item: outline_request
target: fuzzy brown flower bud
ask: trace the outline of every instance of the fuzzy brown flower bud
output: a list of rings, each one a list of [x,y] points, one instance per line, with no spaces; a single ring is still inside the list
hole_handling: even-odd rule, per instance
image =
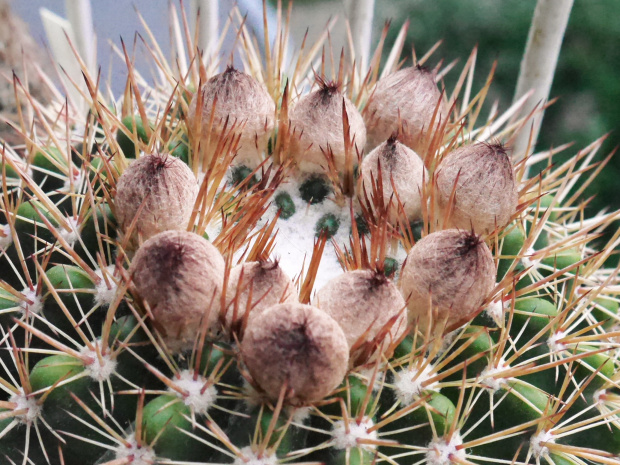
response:
[[[381,345],[382,340],[374,340],[378,337],[386,338],[388,343],[394,343],[407,327],[407,315],[405,302],[396,285],[392,282],[382,273],[371,270],[356,270],[343,273],[330,281],[317,292],[315,305],[327,313],[339,323],[345,334],[349,348],[360,343],[375,343]]]
[[[343,118],[343,101],[346,110],[350,129],[350,136],[354,143],[352,149],[353,163],[357,158],[356,149],[361,154],[366,143],[366,131],[363,119],[356,107],[342,92],[337,84],[329,82],[319,81],[320,88],[301,98],[290,112],[289,116],[291,128],[290,153],[295,160],[299,170],[304,173],[324,173],[328,166],[326,156],[331,153],[336,168],[339,173],[343,173],[345,169],[345,150]]]
[[[427,177],[426,169],[423,162],[415,152],[397,140],[396,136],[391,136],[388,140],[381,144],[365,157],[361,165],[361,183],[369,199],[373,193],[373,184],[379,184],[379,169],[381,172],[383,204],[387,206],[391,202],[389,221],[394,222],[398,214],[398,198],[403,205],[404,211],[410,222],[421,218],[422,198],[422,191],[424,182]],[[397,195],[393,193],[395,187]]]
[[[119,178],[114,199],[114,211],[121,230],[125,234],[136,216],[138,216],[135,228],[129,242],[128,250],[133,251],[138,245],[138,236],[145,240],[163,231],[170,230],[182,230],[187,228],[198,191],[198,185],[194,175],[187,165],[180,160],[167,154],[144,155],[133,161]]]
[[[440,122],[444,122],[448,116],[448,109],[436,84],[434,73],[424,68],[415,66],[402,69],[379,80],[372,94],[364,111],[364,118],[368,133],[367,150],[371,150],[389,138],[392,133],[401,129],[400,124],[406,136],[404,140],[406,144],[422,157],[426,154],[430,137]]]
[[[240,136],[235,164],[242,164],[254,168],[262,162],[264,153],[275,124],[275,103],[264,85],[251,76],[241,72],[230,66],[224,72],[209,79],[194,96],[190,104],[189,122],[196,121],[198,103],[201,102],[200,136],[204,150],[213,150],[223,133],[225,126],[227,132],[235,125],[233,133]],[[215,154],[207,152],[207,157],[211,158]],[[206,147],[209,139],[210,147]]]
[[[496,271],[491,252],[485,243],[475,234],[454,229],[433,232],[422,239],[410,250],[400,276],[400,287],[409,309],[409,319],[412,324],[417,324],[424,329],[430,324],[446,332],[452,331],[469,321],[475,316],[495,285]]]
[[[436,177],[437,192],[435,197],[438,213],[443,217],[447,210],[451,207],[448,223],[443,226],[465,229],[473,229],[477,234],[488,233],[507,224],[517,209],[518,195],[514,177],[513,167],[504,147],[499,144],[475,143],[452,151],[440,164]],[[450,199],[454,190],[454,200],[450,206]]]
[[[336,321],[324,312],[312,306],[298,303],[282,303],[274,306],[250,319],[248,327],[241,345],[243,359],[253,379],[271,399],[277,399],[285,382],[288,390],[287,401],[295,405],[301,405],[320,400],[336,388],[342,381],[346,373],[349,357],[349,351],[345,335]]]
[[[154,318],[154,322],[169,349],[174,352],[178,352],[191,349],[203,323],[203,317],[208,319],[206,327],[212,330],[217,328],[225,264],[222,255],[209,241],[194,233],[183,231],[166,231],[151,238],[140,247],[131,263],[130,272],[133,282],[140,297],[148,304]]]
[[[270,307],[279,303],[299,301],[295,286],[276,261],[262,261],[260,262],[247,262],[233,267],[230,271],[226,295],[227,307],[225,318],[225,330],[229,333],[239,329],[245,314],[248,309],[253,317]]]

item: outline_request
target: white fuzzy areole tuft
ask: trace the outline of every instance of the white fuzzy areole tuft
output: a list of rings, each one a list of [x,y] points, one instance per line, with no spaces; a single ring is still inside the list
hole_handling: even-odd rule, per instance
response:
[[[607,391],[604,389],[600,390],[597,390],[593,395],[593,403],[594,405],[598,405],[600,406],[605,404],[606,398],[605,398]]]
[[[426,459],[427,465],[450,465],[455,462],[453,458],[459,459],[459,461],[464,461],[466,457],[465,448],[459,448],[463,443],[462,439],[459,434],[455,432],[448,443],[445,438],[439,438],[432,441],[428,446],[428,451],[426,455]]]
[[[509,367],[503,358],[501,358],[497,366],[491,366],[484,369],[480,375],[480,383],[484,386],[490,391],[495,392],[499,390],[502,386],[506,385],[508,379],[494,375],[501,373]]]
[[[510,302],[503,302],[502,299],[491,302],[484,311],[495,321],[503,321],[504,319],[505,310],[510,308]]]
[[[557,331],[550,335],[547,341],[547,345],[552,353],[557,353],[565,351],[567,348],[565,344],[557,341],[566,337],[566,333],[563,331]]]
[[[536,259],[532,257],[536,252],[536,250],[530,247],[526,251],[524,255],[521,259],[521,263],[525,268],[529,268],[536,269],[540,263],[540,259]]]
[[[360,444],[358,440],[371,440],[376,441],[378,437],[376,430],[369,432],[368,429],[374,426],[374,422],[369,417],[364,417],[359,424],[354,420],[348,422],[348,432],[344,421],[338,421],[334,423],[332,430],[332,444],[335,449],[347,449],[357,447],[362,447],[369,450],[374,450],[376,446],[368,444]]]
[[[19,305],[23,314],[29,313],[38,314],[40,313],[43,307],[43,301],[40,295],[37,295],[36,287],[38,286],[34,285],[34,290],[27,287],[22,291],[22,294],[26,300],[21,301]]]
[[[431,364],[427,364],[420,373],[415,367],[408,368],[395,373],[394,386],[394,390],[397,398],[404,406],[409,405],[414,402],[416,398],[424,391],[434,391],[439,392],[439,388],[435,382],[422,386],[422,384],[433,376],[432,371],[433,368]]]
[[[245,379],[242,380],[243,385],[242,390],[243,394],[243,401],[248,411],[253,409],[261,405],[265,398]]]
[[[12,402],[16,404],[15,411],[24,410],[27,411],[15,417],[15,418],[19,423],[29,425],[33,424],[40,416],[42,408],[37,402],[34,396],[29,397],[24,392],[22,388],[19,388],[19,393],[13,395],[9,398],[9,402]]]
[[[78,169],[76,167],[72,167],[72,177],[71,182],[68,176],[65,180],[61,192],[65,192],[67,193],[71,191],[71,185],[73,185],[73,191],[79,191],[82,184],[83,178],[82,172]]]
[[[114,373],[117,365],[117,361],[111,357],[110,351],[102,355],[100,339],[92,342],[94,349],[93,351],[85,345],[80,352],[80,353],[90,359],[91,363],[85,363],[85,369],[89,376],[96,381],[100,382],[109,380]]]
[[[110,265],[105,268],[110,288],[103,277],[103,271],[99,268],[95,269],[95,273],[100,279],[99,283],[97,283],[95,288],[96,292],[94,296],[95,304],[99,306],[105,306],[109,305],[113,302],[117,292],[118,287],[115,281],[111,277],[113,276],[115,269],[115,265]]]
[[[533,436],[530,440],[530,446],[532,453],[536,459],[540,459],[541,457],[549,454],[549,448],[542,443],[556,443],[551,432],[543,430],[539,433]]]
[[[5,250],[13,243],[13,239],[9,223],[4,225],[0,225],[0,250]]]
[[[79,239],[79,221],[77,217],[67,217],[66,221],[69,226],[69,230],[64,229],[60,229],[60,235],[67,243],[72,248]]]
[[[302,424],[306,422],[310,417],[312,411],[312,407],[301,407],[294,409],[294,411],[292,417],[292,421],[293,423]]]
[[[210,382],[202,376],[198,376],[194,380],[194,372],[189,370],[184,370],[179,373],[179,378],[174,380],[175,385],[187,392],[187,395],[181,395],[175,390],[169,387],[169,391],[183,399],[184,403],[192,409],[195,413],[202,414],[206,414],[210,407],[215,403],[217,396],[217,390],[215,386],[211,385],[205,386]]]
[[[372,388],[373,394],[381,390],[383,386],[386,377],[386,373],[381,371],[381,369],[377,372]],[[359,370],[359,373],[362,378],[362,382],[367,386],[372,379],[375,370],[374,366],[369,368],[363,368]]]
[[[252,450],[251,446],[247,446],[240,449],[241,457],[236,458],[232,465],[278,465],[278,460],[276,455],[271,453],[264,452],[260,457]]]
[[[133,433],[125,439],[130,445],[120,445],[116,450],[116,460],[130,459],[130,463],[133,465],[153,465],[156,460],[156,454],[150,446],[143,446],[138,444]]]

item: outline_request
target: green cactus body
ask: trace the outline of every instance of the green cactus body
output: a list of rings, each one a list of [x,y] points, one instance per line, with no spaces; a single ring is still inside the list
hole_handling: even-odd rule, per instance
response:
[[[514,227],[508,226],[509,231],[503,239],[501,251],[501,255],[505,257],[500,259],[498,263],[497,276],[498,281],[502,279],[506,274],[515,260],[515,258],[519,253],[522,250],[525,238],[522,231],[520,231],[518,227]]]
[[[90,276],[79,267],[68,265],[57,265],[46,271],[47,278],[57,297],[51,295],[51,290],[46,288],[45,292],[50,293],[45,299],[43,310],[48,321],[59,329],[72,333],[74,323],[69,319],[72,318],[76,323],[81,322],[92,307],[95,285]],[[101,311],[98,316],[94,316],[88,320],[90,324],[100,325],[103,318]],[[64,314],[63,307],[69,313],[70,318]]]
[[[482,126],[477,118],[489,88],[476,90],[471,59],[465,62],[457,92],[441,91],[435,79],[450,70],[431,56],[424,59],[431,66],[380,70],[381,52],[366,71],[344,58],[337,77],[321,61],[320,43],[294,55],[292,68],[281,59],[286,48],[283,28],[269,52],[258,52],[252,33],[231,14],[231,27],[240,26],[235,52],[246,70],[219,69],[208,53],[200,56],[177,33],[174,64],[143,34],[161,82],[150,84],[130,64],[127,92],[113,104],[104,92],[83,95],[91,116],[83,133],[75,123],[85,119],[61,102],[28,109],[38,117],[29,123],[27,162],[8,146],[0,204],[0,462],[40,465],[120,465],[191,464],[276,465],[288,463],[435,465],[494,463],[574,465],[617,463],[620,450],[618,270],[605,268],[602,250],[616,245],[592,242],[617,217],[617,213],[588,216],[571,191],[582,173],[589,173],[601,140],[584,149],[569,163],[556,166],[547,151],[534,156],[549,166],[542,177],[527,180],[513,155],[489,134],[514,141],[517,128],[530,127],[517,105]],[[479,175],[506,174],[497,182],[459,173],[458,199],[440,192],[439,174],[449,171],[450,152],[483,148],[498,158]],[[145,195],[135,230],[123,218],[120,190],[129,166],[138,166],[146,148],[172,155],[152,158],[127,186],[126,204]],[[377,147],[383,157],[368,183],[363,161]],[[412,149],[420,180],[395,168]],[[443,229],[451,207],[472,231]],[[177,230],[141,237],[147,222],[156,230],[164,223]],[[55,147],[58,142],[74,148],[71,160]],[[186,31],[185,24],[174,14],[172,31]],[[123,107],[123,120],[100,110]],[[89,90],[103,88],[84,70]],[[226,317],[233,306],[239,318],[232,324]],[[471,218],[474,207],[491,219]],[[398,46],[387,62],[400,63]],[[180,187],[173,166],[183,168]],[[351,282],[337,280],[346,270]],[[411,266],[423,252],[422,266]],[[342,286],[322,294],[324,286]]]
[[[158,456],[165,458],[173,458],[177,460],[199,460],[203,457],[208,456],[209,447],[195,441],[187,433],[195,433],[190,417],[192,410],[174,395],[162,395],[155,398],[145,405],[143,412],[143,426],[147,444],[151,444]]]
[[[116,140],[125,157],[130,158],[136,158],[140,150],[139,146],[134,142],[133,135],[134,133],[138,141],[147,145],[149,141],[144,123],[140,115],[128,115],[121,120],[121,123],[132,136],[131,138],[123,131],[119,129],[117,133]]]

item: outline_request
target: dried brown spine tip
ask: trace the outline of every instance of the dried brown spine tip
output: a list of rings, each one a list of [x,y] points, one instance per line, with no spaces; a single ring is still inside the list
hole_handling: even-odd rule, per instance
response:
[[[319,76],[316,76],[315,78],[319,86],[319,91],[326,95],[330,96],[337,93],[341,93],[342,86],[339,82],[331,80],[326,80]]]

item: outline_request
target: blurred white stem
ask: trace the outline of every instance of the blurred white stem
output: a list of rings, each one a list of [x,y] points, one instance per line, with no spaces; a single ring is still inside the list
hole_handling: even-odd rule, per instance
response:
[[[214,52],[218,42],[219,36],[218,26],[219,14],[219,0],[192,0],[192,10],[195,16],[200,11],[199,23],[197,23],[198,31],[198,46],[204,53],[204,57],[210,57]]]
[[[85,115],[88,109],[85,101],[82,97],[79,90],[72,84],[71,80],[81,87],[83,92],[88,93],[85,85],[80,65],[71,47],[70,42],[75,45],[76,41],[73,28],[69,21],[65,19],[45,8],[41,8],[39,11],[44,28],[55,62],[63,70],[59,70],[59,75],[69,97],[69,101],[80,114]]]
[[[533,88],[534,93],[525,104],[522,115],[527,115],[536,107],[540,107],[547,103],[565,31],[573,4],[573,0],[538,0],[529,32],[525,52],[521,64],[514,101],[516,101]],[[530,141],[530,127],[531,129],[531,142],[530,153],[534,151],[543,117],[543,112],[539,111],[533,117],[530,124],[526,125],[517,137],[513,151],[516,161],[523,159],[526,155],[527,148]]]
[[[95,72],[96,56],[96,40],[94,30],[91,4],[90,0],[65,0],[65,8],[66,14],[73,31],[73,35],[75,42],[75,46],[91,75]]]
[[[365,70],[369,59],[372,35],[374,10],[375,0],[345,0],[346,16],[349,21],[357,65],[360,66],[360,70]]]

